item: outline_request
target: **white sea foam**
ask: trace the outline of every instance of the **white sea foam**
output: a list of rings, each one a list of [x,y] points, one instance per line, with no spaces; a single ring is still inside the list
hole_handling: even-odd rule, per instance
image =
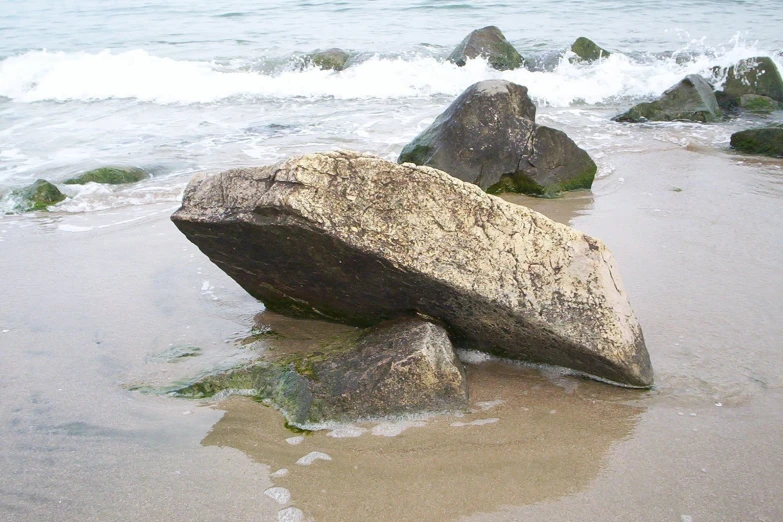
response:
[[[291,495],[289,490],[285,488],[281,487],[273,487],[264,491],[264,495],[265,495],[282,505],[289,503],[291,499]]]
[[[303,522],[305,518],[304,519],[304,514],[301,510],[297,508],[289,507],[278,512],[278,522]]]
[[[351,425],[347,425],[343,426],[340,426],[327,433],[327,437],[340,438],[353,438],[358,437],[365,433],[367,429]]]
[[[321,452],[313,451],[297,460],[296,464],[304,466],[308,466],[317,460],[331,461],[332,459],[328,454]]]
[[[413,427],[422,427],[426,426],[426,423],[422,421],[418,421],[400,420],[401,421],[387,422],[379,424],[372,428],[371,433],[377,436],[393,437],[399,435],[406,430]]]
[[[485,419],[479,419],[469,422],[455,422],[450,425],[453,427],[476,426],[480,426],[484,425],[491,424],[498,422],[500,420],[497,418],[487,418]]]
[[[301,444],[304,440],[304,436],[294,436],[296,437],[291,437],[284,440],[290,445],[297,445]]]

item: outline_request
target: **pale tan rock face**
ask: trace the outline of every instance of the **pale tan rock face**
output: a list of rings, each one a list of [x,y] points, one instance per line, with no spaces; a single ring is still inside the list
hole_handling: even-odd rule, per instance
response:
[[[398,165],[373,156],[350,152],[334,152],[293,158],[270,167],[231,170],[214,177],[195,177],[186,190],[182,208],[171,217],[177,226],[222,269],[271,309],[291,315],[318,316],[357,325],[369,325],[401,315],[418,313],[437,318],[446,324],[454,341],[459,345],[525,361],[554,364],[626,385],[651,386],[652,370],[640,327],[630,306],[611,253],[601,242],[528,209],[505,202],[438,170],[406,164]]]

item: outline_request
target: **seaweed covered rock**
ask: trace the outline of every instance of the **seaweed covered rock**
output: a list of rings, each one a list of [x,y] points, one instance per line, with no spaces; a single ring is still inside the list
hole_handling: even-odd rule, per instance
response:
[[[267,361],[205,377],[196,383],[177,391],[178,395],[197,398],[210,396],[224,390],[238,390],[270,402],[284,412],[289,423],[300,427],[327,422],[353,422],[364,418],[394,416],[432,411],[462,410],[468,407],[468,391],[464,370],[454,352],[446,331],[441,326],[413,317],[404,317],[364,330],[334,338],[319,351],[287,355],[276,361]]]
[[[318,67],[324,70],[328,70],[341,71],[345,69],[350,55],[348,52],[338,48],[332,48],[327,50],[315,52],[309,55],[309,61]]]
[[[765,128],[751,129],[738,132],[731,135],[730,142],[731,147],[746,153],[765,155],[776,157],[783,157],[783,127],[767,127]]]
[[[779,109],[780,105],[778,102],[769,97],[752,94],[743,94],[739,100],[739,106],[748,111],[760,113],[768,113]]]
[[[213,262],[272,311],[290,316],[325,319],[357,326],[368,326],[415,312],[442,321],[456,344],[515,359],[558,365],[627,385],[648,386],[652,383],[652,370],[640,327],[629,304],[611,253],[601,242],[521,206],[508,203],[438,170],[411,165],[398,165],[370,155],[344,151],[299,156],[268,167],[230,170],[216,176],[195,176],[185,190],[182,207],[171,217],[175,224]]]
[[[526,87],[502,80],[489,80],[474,84],[464,92],[425,130],[404,147],[397,162],[430,166],[448,173],[464,181],[475,184],[492,193],[508,191],[550,196],[562,191],[591,187],[597,168],[591,157],[562,132],[535,124],[536,107],[528,96]]]
[[[641,103],[624,113],[613,118],[614,121],[635,123],[649,121],[680,121],[711,122],[716,120],[722,115],[714,92],[710,84],[702,76],[693,74],[685,77],[682,81],[666,90],[657,101]]]
[[[13,191],[11,194],[12,199],[17,200],[14,209],[17,212],[21,212],[45,210],[50,206],[65,200],[66,196],[53,184],[43,179],[39,179],[30,185],[24,188]]]
[[[591,40],[585,37],[580,37],[571,45],[571,50],[581,61],[590,62],[598,60],[610,56],[611,53],[600,47]]]
[[[91,182],[105,184],[124,184],[137,182],[149,177],[148,173],[142,169],[134,167],[101,167],[84,173],[76,177],[68,179],[63,183],[68,184],[85,184]]]
[[[783,80],[773,60],[769,57],[755,57],[742,60],[736,64],[728,68],[724,85],[719,97],[722,106],[729,108],[738,105],[742,96],[748,94],[765,96],[779,102],[783,102]]]
[[[492,67],[498,70],[511,70],[520,67],[524,60],[519,53],[506,39],[500,29],[494,26],[489,26],[474,31],[464,38],[447,59],[460,67],[465,65],[467,60],[479,57],[485,58]]]

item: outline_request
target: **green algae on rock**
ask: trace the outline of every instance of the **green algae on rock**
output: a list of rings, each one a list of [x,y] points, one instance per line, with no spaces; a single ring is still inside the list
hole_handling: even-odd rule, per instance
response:
[[[345,69],[350,55],[348,52],[338,48],[333,48],[323,51],[317,51],[307,56],[308,60],[313,64],[323,70],[328,70],[341,71]]]
[[[474,31],[467,35],[449,56],[448,60],[461,67],[465,65],[468,59],[474,59],[478,57],[485,58],[492,67],[498,70],[510,70],[518,68],[522,65],[524,60],[517,50],[507,41],[500,29],[494,26],[488,26]]]
[[[91,182],[106,184],[124,184],[137,182],[149,177],[148,173],[142,169],[134,167],[101,167],[84,173],[76,177],[64,181],[65,184],[85,184]]]
[[[258,362],[248,366],[208,376],[193,384],[177,391],[177,395],[196,398],[209,397],[226,390],[240,390],[270,403],[281,410],[290,424],[299,428],[327,422],[352,422],[363,419],[448,410],[452,411],[465,410],[468,405],[468,392],[464,371],[453,350],[447,334],[442,327],[415,317],[408,317],[384,323],[363,331],[358,330],[330,340],[319,351],[286,355],[275,361]]]
[[[633,107],[626,112],[613,118],[614,121],[636,123],[648,121],[681,121],[710,122],[716,121],[722,115],[714,92],[711,86],[702,76],[693,74],[685,77],[682,81],[666,90],[657,101],[641,103]]]
[[[727,69],[725,83],[721,92],[721,102],[726,106],[737,105],[744,94],[751,94],[765,96],[779,102],[783,102],[783,79],[774,62],[770,57],[755,57],[742,60]]]
[[[586,62],[590,62],[608,57],[611,53],[600,47],[591,40],[585,37],[580,37],[571,45],[571,50],[578,58],[578,59]]]
[[[743,94],[739,100],[739,106],[748,111],[760,113],[768,113],[779,109],[780,105],[777,101],[767,96],[752,94]]]
[[[746,153],[757,154],[775,157],[783,157],[783,127],[767,127],[765,128],[751,129],[738,132],[731,135],[730,142],[731,147]]]
[[[12,198],[18,201],[14,208],[15,212],[22,212],[46,210],[50,206],[65,200],[66,196],[53,184],[43,179],[38,179],[32,184],[24,188],[16,190],[11,193]]]

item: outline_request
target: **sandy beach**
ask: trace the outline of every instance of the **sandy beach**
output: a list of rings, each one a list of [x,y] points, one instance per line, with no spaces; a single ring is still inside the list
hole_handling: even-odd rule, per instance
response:
[[[783,352],[783,283],[779,268],[783,260],[783,162],[655,140],[652,129],[641,150],[612,155],[613,175],[597,180],[592,192],[577,192],[556,200],[508,197],[603,240],[613,251],[644,333],[656,373],[656,386],[650,391],[629,390],[500,361],[467,363],[472,412],[463,416],[443,415],[410,420],[404,425],[361,424],[346,437],[329,436],[329,429],[306,435],[295,445],[278,411],[242,397],[203,403],[130,390],[139,387],[163,387],[279,349],[274,340],[242,344],[256,323],[264,321],[263,307],[208,261],[168,220],[176,205],[169,203],[82,214],[56,213],[0,217],[0,272],[5,276],[0,313],[0,439],[0,520],[276,520],[279,508],[292,505],[316,521],[375,520],[768,521],[783,520]],[[180,347],[199,348],[198,355],[168,362],[155,355]],[[281,506],[263,492],[274,486],[290,490],[291,502]],[[295,462],[314,450],[332,457],[303,467]]]

